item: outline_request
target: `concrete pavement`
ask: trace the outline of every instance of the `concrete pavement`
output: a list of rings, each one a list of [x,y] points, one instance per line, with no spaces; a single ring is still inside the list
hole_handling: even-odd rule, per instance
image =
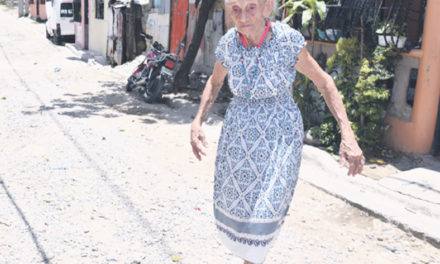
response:
[[[8,15],[1,6],[0,22],[8,26],[0,35],[0,76],[3,86],[0,97],[0,123],[4,124],[0,132],[0,159],[3,163],[0,169],[0,263],[173,263],[173,257],[180,257],[180,263],[244,263],[227,251],[217,238],[212,212],[212,178],[216,141],[220,132],[221,117],[212,112],[205,127],[210,146],[208,155],[203,162],[196,162],[186,141],[192,116],[198,106],[184,94],[173,98],[170,107],[162,104],[149,105],[142,103],[135,93],[127,94],[122,88],[131,69],[130,65],[112,68],[95,63],[96,59],[80,61],[64,47],[54,46],[44,38],[44,25],[35,23],[25,18],[17,19]],[[306,183],[308,176],[316,176],[319,182],[353,179],[338,173],[337,163],[327,153],[305,146],[302,179],[298,182],[295,197],[281,234],[267,261],[271,264],[300,263],[439,263],[439,250],[390,224],[370,216],[341,200]]]
[[[303,152],[303,161],[300,178],[307,182],[368,212],[395,224],[404,230],[408,230],[420,237],[425,239],[436,247],[440,247],[440,173],[438,167],[434,166],[413,169],[397,173],[378,180],[362,175],[351,177],[346,175],[347,169],[341,168],[335,158],[319,148],[306,145]]]
[[[412,169],[405,171],[393,171],[391,175],[389,167],[380,169],[375,172],[373,177],[362,175],[351,177],[346,176],[347,169],[340,168],[336,159],[326,152],[316,147],[309,145],[304,145],[303,162],[300,177],[305,181],[323,190],[332,195],[342,199],[369,213],[392,223],[426,240],[435,246],[440,248],[440,228],[436,227],[440,224],[440,165]],[[96,61],[101,64],[105,64],[91,52],[77,49],[73,44],[65,44],[79,59],[88,62]],[[126,77],[137,61],[119,67],[117,72]],[[366,169],[364,174],[372,174],[371,169]]]
[[[385,177],[383,176],[390,174],[390,168],[384,168],[375,172],[373,177],[362,175],[351,177],[346,176],[346,168],[340,168],[336,159],[326,152],[310,145],[305,145],[303,155],[303,163],[300,176],[303,180],[323,190],[332,195],[347,201],[361,209],[395,224],[401,228],[410,231],[415,235],[425,239],[436,247],[440,247],[440,200],[440,161],[437,165],[412,169],[405,171],[400,171]],[[73,44],[65,44],[78,58],[87,62],[91,59],[103,64],[101,59],[90,52],[76,49]],[[123,73],[125,77],[133,67],[124,65],[117,70],[126,69]],[[365,170],[365,174],[370,174],[372,170]],[[138,61],[129,64],[137,65]]]

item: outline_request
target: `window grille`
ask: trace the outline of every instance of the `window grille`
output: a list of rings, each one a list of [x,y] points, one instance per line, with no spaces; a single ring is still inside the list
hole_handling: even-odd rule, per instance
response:
[[[96,19],[104,19],[104,0],[95,0],[95,15]]]
[[[392,45],[397,48],[408,50],[421,47],[424,17],[427,0],[341,0],[335,4],[328,4],[336,1],[325,1],[327,3],[327,13],[324,20],[317,23],[317,32],[315,32],[315,39],[321,41],[336,42],[339,37],[347,37],[351,36],[362,37],[365,44],[370,45]],[[301,29],[301,13],[295,16],[292,24],[295,29],[301,30],[306,39],[310,39],[311,33],[311,25],[306,29]]]

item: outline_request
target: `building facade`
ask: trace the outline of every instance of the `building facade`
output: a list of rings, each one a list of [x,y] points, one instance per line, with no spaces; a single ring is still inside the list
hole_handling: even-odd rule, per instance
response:
[[[46,0],[29,0],[30,15],[32,19],[39,21],[45,21],[47,20],[46,7]]]

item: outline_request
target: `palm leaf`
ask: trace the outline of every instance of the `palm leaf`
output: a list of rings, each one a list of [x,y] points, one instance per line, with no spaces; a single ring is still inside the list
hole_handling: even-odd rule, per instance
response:
[[[305,28],[308,26],[312,18],[313,14],[313,10],[309,9],[305,10],[304,10],[302,14],[302,27]]]

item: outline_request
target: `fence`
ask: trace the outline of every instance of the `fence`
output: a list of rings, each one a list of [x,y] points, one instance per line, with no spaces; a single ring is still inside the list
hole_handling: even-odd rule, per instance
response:
[[[364,44],[371,45],[392,45],[397,48],[408,50],[421,47],[421,38],[423,31],[423,26],[426,4],[426,0],[341,0],[336,4],[327,4],[327,12],[324,21],[317,21],[317,32],[315,32],[318,40],[329,42],[335,42],[342,36],[347,37],[352,36],[363,37]],[[311,33],[311,27],[304,29],[301,28],[301,13],[299,13],[293,18],[292,26],[302,32],[306,39],[310,39]]]

